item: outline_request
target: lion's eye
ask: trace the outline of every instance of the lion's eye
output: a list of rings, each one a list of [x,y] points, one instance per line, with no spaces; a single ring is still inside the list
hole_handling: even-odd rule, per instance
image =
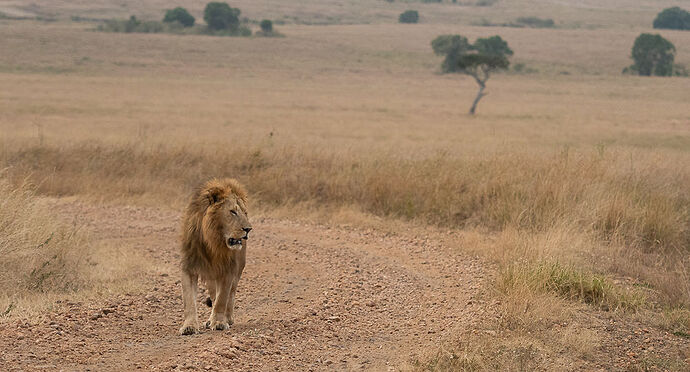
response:
[[[235,210],[231,210],[230,213],[236,216],[237,216],[237,212]]]

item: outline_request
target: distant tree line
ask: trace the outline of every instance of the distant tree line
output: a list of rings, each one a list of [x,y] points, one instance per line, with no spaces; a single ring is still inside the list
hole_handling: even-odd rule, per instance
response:
[[[166,11],[162,21],[141,21],[132,15],[128,20],[108,20],[97,28],[101,31],[135,33],[159,33],[163,32],[174,33],[205,34],[235,36],[251,36],[252,32],[248,26],[249,20],[240,18],[241,12],[239,8],[232,8],[227,2],[210,2],[204,7],[203,18],[207,25],[196,25],[196,20],[186,8],[178,7]],[[261,31],[256,32],[260,36],[283,36],[274,30],[272,20],[263,20],[260,24]]]

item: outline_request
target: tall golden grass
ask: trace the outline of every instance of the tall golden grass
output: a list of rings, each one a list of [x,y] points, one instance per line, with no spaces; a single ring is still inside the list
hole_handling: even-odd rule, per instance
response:
[[[83,144],[60,146],[39,146],[4,149],[1,161],[18,180],[30,173],[42,192],[51,195],[89,195],[99,198],[135,198],[174,205],[199,181],[219,174],[239,177],[253,192],[254,198],[264,206],[281,206],[307,202],[318,207],[351,207],[375,215],[455,228],[481,229],[501,236],[494,249],[503,249],[503,261],[552,259],[592,264],[599,269],[636,277],[654,285],[668,303],[690,304],[690,283],[676,278],[688,278],[687,254],[690,243],[690,191],[686,186],[690,181],[690,170],[686,163],[659,168],[654,161],[644,160],[631,165],[629,153],[603,150],[546,152],[539,154],[509,154],[480,158],[458,158],[442,154],[412,159],[384,154],[332,153],[296,147],[262,146],[207,147]],[[607,257],[604,262],[592,262],[591,257]]]
[[[57,299],[86,299],[97,295],[100,290],[114,291],[137,287],[131,280],[146,262],[140,258],[133,260],[136,254],[128,251],[124,255],[125,247],[107,247],[95,241],[76,225],[63,220],[52,209],[50,202],[36,193],[36,186],[29,182],[10,183],[7,172],[3,170],[0,174],[0,268],[0,323],[5,319],[28,318],[39,315],[52,306]]]
[[[17,188],[9,183],[3,171],[0,175],[0,264],[4,269],[0,272],[0,289],[4,296],[12,296],[30,291],[44,292],[57,291],[67,292],[76,290],[84,285],[84,279],[81,270],[81,252],[86,245],[85,237],[75,227],[63,224],[50,213],[48,207],[41,204],[32,187],[27,184],[20,184]]]

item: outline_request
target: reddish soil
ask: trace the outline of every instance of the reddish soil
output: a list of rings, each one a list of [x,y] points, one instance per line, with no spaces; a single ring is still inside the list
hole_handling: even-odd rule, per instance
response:
[[[200,335],[180,336],[177,331],[183,321],[177,233],[180,216],[174,212],[140,207],[107,207],[70,202],[56,204],[60,213],[91,230],[94,238],[131,246],[151,260],[155,266],[145,278],[147,291],[143,293],[115,294],[102,303],[59,302],[58,310],[36,324],[21,322],[0,326],[1,365],[20,369],[115,370],[153,369],[262,370],[374,369],[382,370],[403,365],[422,353],[437,349],[440,344],[469,327],[482,311],[480,301],[473,301],[487,275],[479,260],[458,254],[454,248],[412,233],[405,237],[367,231],[297,223],[267,218],[253,219],[254,230],[248,243],[247,264],[238,289],[235,324],[227,331],[204,330]],[[209,316],[209,308],[201,304],[203,293],[198,297],[201,323]]]
[[[485,330],[487,324],[501,316],[496,303],[485,303],[481,292],[493,275],[492,266],[460,252],[456,235],[422,228],[393,234],[361,229],[334,227],[268,218],[255,218],[248,247],[247,264],[238,289],[235,324],[227,331],[203,330],[200,335],[178,336],[178,329],[183,321],[177,233],[180,216],[174,211],[142,207],[102,206],[61,200],[54,207],[65,218],[91,231],[93,238],[107,244],[128,247],[152,264],[150,270],[135,280],[144,283],[142,292],[105,294],[91,302],[58,301],[53,312],[31,322],[12,320],[0,322],[0,370],[230,370],[397,370],[437,352],[444,343],[450,351],[455,341],[471,333],[484,332],[499,340],[510,332]],[[690,341],[616,315],[592,309],[574,317],[579,326],[598,332],[601,344],[594,356],[573,361],[566,349],[559,356],[542,354],[535,357],[542,369],[551,370],[681,370],[690,363]],[[203,291],[198,298],[201,324],[209,314]],[[664,364],[669,358],[682,364]]]

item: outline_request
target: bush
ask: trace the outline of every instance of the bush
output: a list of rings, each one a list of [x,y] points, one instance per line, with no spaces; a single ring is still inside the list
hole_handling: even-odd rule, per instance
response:
[[[540,18],[536,17],[520,17],[516,19],[517,23],[528,27],[541,28],[551,28],[555,26],[554,20],[549,18],[545,19]]]
[[[653,22],[653,28],[658,29],[690,30],[690,12],[687,11],[678,7],[666,8],[656,16],[658,17]]]
[[[673,69],[673,75],[676,76],[686,77],[690,76],[690,72],[686,66],[681,64],[674,64]]]
[[[238,32],[240,23],[239,19],[240,10],[236,8],[231,8],[226,2],[211,2],[206,5],[204,12],[204,18],[210,30],[217,31],[228,30],[232,32]]]
[[[237,31],[235,31],[234,35],[246,37],[248,37],[252,35],[252,33],[251,29],[245,26],[240,26]]]
[[[141,23],[133,14],[128,21],[124,24],[125,28],[125,32],[134,32],[135,29],[140,26]]]
[[[163,20],[163,22],[167,23],[178,22],[185,27],[191,27],[195,24],[195,19],[186,9],[181,7],[176,8],[171,10],[167,10]]]
[[[415,10],[407,10],[399,15],[399,22],[402,23],[417,23],[419,19],[419,15],[417,11]]]
[[[98,26],[97,30],[107,32],[136,33],[159,33],[165,31],[165,27],[161,22],[153,21],[140,21],[133,15],[127,20],[108,20],[104,22],[104,24]]]
[[[492,6],[499,0],[479,0],[476,2],[476,6],[486,7],[491,6]]]
[[[675,48],[673,44],[659,35],[655,35],[643,33],[636,39],[632,49],[631,56],[635,63],[622,71],[628,73],[644,76],[671,76],[673,72],[675,52]]]
[[[272,33],[273,31],[273,24],[271,20],[265,20],[262,20],[260,24],[261,31],[266,34]]]

